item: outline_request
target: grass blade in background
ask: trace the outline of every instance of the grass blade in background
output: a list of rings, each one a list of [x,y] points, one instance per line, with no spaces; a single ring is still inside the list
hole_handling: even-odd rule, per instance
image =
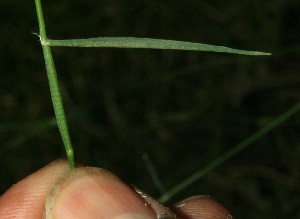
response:
[[[141,38],[129,37],[98,37],[100,38],[79,39],[57,40],[48,40],[44,43],[51,46],[79,47],[99,47],[122,48],[133,48],[156,49],[184,50],[197,51],[202,51],[224,53],[230,53],[244,55],[252,55],[256,56],[265,55],[270,55],[270,53],[261,52],[257,51],[251,51],[235,49],[222,46],[218,46],[199,43],[186,42],[180,41],[169,40],[159,39]]]
[[[300,103],[298,103],[292,107],[284,113],[267,124],[259,130],[237,145],[216,159],[200,170],[196,172],[188,178],[183,181],[172,188],[158,199],[162,202],[166,202],[172,197],[198,180],[203,176],[211,171],[232,157],[252,144],[256,141],[281,124],[300,111]]]

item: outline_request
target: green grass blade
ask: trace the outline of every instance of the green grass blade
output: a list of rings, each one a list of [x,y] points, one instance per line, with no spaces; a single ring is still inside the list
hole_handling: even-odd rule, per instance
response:
[[[44,43],[48,40],[47,39],[46,32],[40,0],[35,0],[36,8],[38,19],[40,31],[40,38],[43,50],[44,57],[50,89],[51,96],[57,123],[65,148],[67,155],[69,163],[70,169],[74,170],[75,166],[74,155],[73,149],[69,135],[68,127],[61,96],[60,89],[58,83],[57,75],[52,55],[50,46]]]
[[[186,42],[180,41],[169,40],[157,39],[144,38],[126,37],[100,37],[98,38],[80,39],[58,40],[48,40],[45,44],[52,46],[78,47],[99,47],[122,48],[133,48],[156,49],[184,50],[197,51],[217,52],[222,53],[229,53],[245,55],[253,55],[257,56],[264,55],[270,55],[270,53],[261,52],[257,51],[251,51],[235,49],[222,46],[217,46],[199,43]]]
[[[276,127],[278,126],[300,111],[300,103],[298,103],[278,117],[267,124],[256,132],[250,136],[245,140],[228,151],[216,159],[200,170],[195,173],[185,180],[178,184],[167,192],[162,196],[158,199],[162,202],[166,202],[167,201],[176,194],[186,188],[206,174],[214,169],[219,166],[227,160],[246,148],[265,135]]]

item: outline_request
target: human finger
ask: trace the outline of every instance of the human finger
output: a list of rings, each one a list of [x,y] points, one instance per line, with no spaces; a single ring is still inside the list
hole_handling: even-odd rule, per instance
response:
[[[68,162],[64,160],[57,160],[20,181],[9,188],[4,194],[0,196],[0,218],[7,219],[11,218],[28,219],[28,218],[35,219],[41,219],[45,208],[45,202],[48,191],[53,184],[60,178],[64,175],[69,172]]]
[[[173,210],[179,217],[189,219],[232,219],[234,218],[231,212],[224,206],[219,202],[213,198],[209,196],[193,196],[178,203],[172,208]]]

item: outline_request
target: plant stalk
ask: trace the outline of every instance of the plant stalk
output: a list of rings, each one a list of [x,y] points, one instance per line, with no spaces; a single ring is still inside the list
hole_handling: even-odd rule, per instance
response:
[[[71,170],[75,170],[74,152],[69,133],[68,128],[67,122],[64,109],[60,90],[58,82],[57,75],[50,46],[46,43],[48,39],[47,38],[44,20],[43,15],[42,8],[40,0],[35,0],[37,14],[40,32],[40,41],[42,46],[47,74],[48,79],[49,83],[51,96],[57,123],[65,148],[69,164]]]

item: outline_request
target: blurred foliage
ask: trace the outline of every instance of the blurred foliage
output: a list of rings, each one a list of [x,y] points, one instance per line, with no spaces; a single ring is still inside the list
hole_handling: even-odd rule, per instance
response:
[[[42,2],[49,39],[82,38],[104,36],[129,36],[171,39],[222,45],[237,48],[273,52],[272,57],[251,57],[222,54],[174,51],[105,49],[54,48],[53,53],[61,85],[65,105],[70,123],[70,131],[78,161],[86,165],[97,166],[109,169],[129,183],[134,184],[157,197],[160,192],[153,182],[141,155],[147,154],[165,188],[170,188],[196,171],[244,139],[272,119],[300,100],[299,54],[300,50],[300,2],[295,0],[240,1],[168,0],[164,1],[152,0],[123,0],[109,1],[53,0]],[[41,48],[37,37],[31,33],[38,32],[34,1],[0,0],[0,148],[1,192],[22,178],[52,161],[66,155],[55,123]],[[210,194],[225,203],[238,218],[300,218],[300,147],[299,142],[300,116],[297,115],[249,148],[242,152],[177,196],[176,200],[194,194]]]

